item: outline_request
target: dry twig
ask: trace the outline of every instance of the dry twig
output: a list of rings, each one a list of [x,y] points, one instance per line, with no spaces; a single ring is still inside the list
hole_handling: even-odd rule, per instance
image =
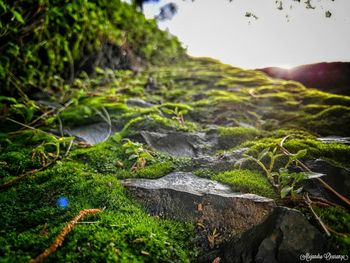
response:
[[[306,193],[304,197],[305,198],[305,202],[308,206],[310,210],[313,214],[316,219],[325,232],[327,236],[330,236],[331,235],[329,231],[327,226],[325,225],[321,219],[316,213],[312,207],[311,203],[312,203],[307,193]]]
[[[94,214],[98,213],[102,211],[101,209],[87,209],[80,211],[78,215],[71,220],[60,232],[56,237],[53,243],[39,255],[34,259],[30,260],[29,263],[39,263],[41,262],[47,257],[51,254],[55,252],[59,246],[61,246],[63,242],[65,237],[69,234],[77,222],[84,217],[89,214]]]

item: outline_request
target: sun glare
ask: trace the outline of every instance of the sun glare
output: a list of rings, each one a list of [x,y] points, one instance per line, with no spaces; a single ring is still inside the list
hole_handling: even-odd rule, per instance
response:
[[[281,68],[286,69],[291,69],[295,67],[295,65],[286,64],[283,64],[275,66]]]

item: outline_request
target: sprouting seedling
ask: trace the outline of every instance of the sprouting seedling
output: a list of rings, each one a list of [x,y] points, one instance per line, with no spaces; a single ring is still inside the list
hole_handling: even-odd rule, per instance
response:
[[[303,187],[301,186],[296,189],[297,185],[303,180],[307,179],[307,175],[303,172],[295,173],[290,173],[287,169],[283,168],[281,168],[277,174],[276,172],[276,178],[277,178],[280,191],[280,194],[281,198],[285,198],[288,194],[290,194],[292,199],[296,198],[297,194],[301,193]]]
[[[299,150],[296,154],[291,154],[287,156],[283,153],[278,152],[279,147],[275,147],[272,151],[270,148],[266,148],[259,153],[257,157],[252,156],[247,154],[243,154],[243,158],[236,162],[235,166],[240,168],[243,163],[249,160],[254,162],[260,166],[265,173],[266,176],[271,185],[281,194],[281,198],[285,198],[289,193],[293,199],[302,191],[302,187],[296,188],[301,181],[307,179],[319,177],[323,175],[323,174],[307,172],[291,173],[287,170],[289,166],[294,163],[298,164],[298,160],[304,157],[307,153],[306,149]],[[276,161],[283,157],[287,158],[286,164],[276,172]]]
[[[184,115],[188,113],[188,110],[186,109],[180,109],[177,107],[176,107],[173,109],[165,108],[165,107],[161,109],[164,113],[171,115],[172,115],[172,119],[176,120],[179,124],[181,127],[185,127],[185,124]]]
[[[42,143],[33,149],[32,154],[32,160],[36,157],[38,157],[40,161],[41,165],[46,166],[47,164],[52,162],[56,160],[60,157],[61,151],[61,144],[65,144],[67,142],[71,142],[75,138],[73,137],[64,137],[56,138],[55,136],[51,136],[49,142],[46,142]],[[56,150],[50,151],[50,147],[52,147]]]
[[[235,165],[237,167],[241,168],[241,165],[245,162],[249,160],[253,161],[259,165],[263,170],[264,171],[267,178],[273,187],[278,188],[277,184],[275,183],[274,178],[273,170],[277,159],[285,155],[278,153],[277,152],[277,147],[276,147],[271,151],[270,152],[270,148],[266,148],[257,155],[259,156],[255,157],[247,154],[243,154],[243,158],[237,161]],[[263,160],[267,155],[269,158],[269,163],[265,164],[263,161]]]
[[[128,156],[128,160],[133,161],[135,161],[134,162],[131,168],[132,171],[137,171],[143,169],[146,165],[147,161],[151,161],[154,160],[154,159],[149,150],[145,149],[142,144],[137,142],[133,142],[129,139],[123,139],[126,141],[122,146],[125,152]]]

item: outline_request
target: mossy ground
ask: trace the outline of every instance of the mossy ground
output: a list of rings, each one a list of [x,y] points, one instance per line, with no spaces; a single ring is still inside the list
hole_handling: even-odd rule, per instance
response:
[[[48,260],[53,262],[120,261],[181,262],[192,261],[195,256],[195,249],[191,243],[191,238],[194,233],[193,226],[173,221],[166,221],[151,217],[123,191],[118,179],[133,177],[157,178],[181,167],[181,162],[191,163],[191,159],[181,160],[155,152],[143,145],[153,156],[142,169],[132,170],[134,162],[123,148],[123,139],[140,140],[139,130],[165,131],[203,132],[215,130],[218,136],[217,156],[246,147],[248,153],[255,156],[268,147],[274,148],[284,136],[291,135],[283,145],[293,153],[307,148],[305,159],[322,158],[339,166],[349,168],[350,148],[348,144],[335,143],[325,144],[317,138],[326,135],[350,136],[349,97],[329,94],[305,87],[296,82],[271,79],[262,73],[235,68],[210,59],[189,59],[179,65],[175,64],[164,67],[153,67],[135,74],[126,71],[110,74],[107,82],[103,71],[95,80],[79,79],[75,81],[69,99],[74,101],[56,119],[46,119],[46,125],[41,128],[48,132],[71,126],[104,121],[100,113],[105,109],[114,126],[118,129],[117,135],[107,141],[88,148],[79,148],[75,144],[66,157],[68,143],[62,144],[59,157],[55,164],[45,170],[29,176],[10,188],[0,192],[1,219],[0,257],[3,262],[24,262],[34,257],[47,247],[62,227],[82,209],[106,207],[103,212],[87,218],[93,224],[78,224],[67,237],[63,244]],[[4,183],[27,171],[41,167],[44,161],[50,162],[56,153],[56,147],[44,142],[50,142],[50,136],[40,131],[28,131],[13,135],[1,134],[0,182]],[[220,173],[213,171],[195,171],[199,174],[207,172],[209,177],[230,185],[237,191],[254,193],[277,199],[276,194],[261,171],[231,169]],[[348,243],[348,230],[344,227],[338,229],[333,219],[337,211],[319,209],[325,221],[340,232],[345,232],[346,238],[331,239],[342,252]],[[130,106],[127,102],[128,98],[139,98],[154,105],[148,107]],[[55,202],[61,196],[67,197],[70,202],[68,209],[60,209]],[[15,131],[22,127],[5,120],[6,132]],[[45,145],[44,150],[46,157],[39,153],[33,156],[33,152],[39,145]],[[348,224],[348,213],[344,212],[344,226]],[[26,122],[20,115],[17,119],[21,122]],[[154,84],[150,85],[149,78],[154,79]]]
[[[48,258],[47,262],[96,262],[102,260],[109,262],[119,261],[124,262],[154,261],[163,262],[185,262],[195,257],[195,249],[190,242],[193,235],[193,226],[188,224],[158,219],[150,216],[136,203],[131,200],[117,178],[140,176],[145,177],[161,177],[172,170],[172,163],[164,158],[160,161],[156,156],[154,163],[139,171],[130,171],[131,163],[123,151],[121,145],[112,140],[87,149],[75,149],[66,157],[57,162],[54,166],[28,177],[11,188],[0,192],[1,226],[0,248],[1,262],[25,262],[41,253],[44,249],[50,245],[54,238],[67,222],[71,220],[80,210],[91,208],[104,208],[103,212],[89,217],[84,220],[93,223],[77,224],[67,237],[62,248]],[[12,175],[20,174],[25,170],[38,166],[35,162],[31,162],[30,148],[14,151],[15,141],[2,149],[7,153],[2,153],[2,173],[1,182],[9,180]],[[61,208],[58,203],[59,197],[64,197],[70,202],[67,207]],[[122,162],[124,167],[117,166],[117,161]],[[27,138],[26,143],[34,143],[31,139]],[[18,143],[23,144],[24,140]]]
[[[248,193],[252,193],[263,196],[268,197],[275,199],[278,197],[271,185],[268,181],[266,177],[262,176],[262,174],[258,172],[249,170],[235,170],[231,171],[227,171],[216,175],[211,178],[213,179],[229,185],[235,190],[244,192]]]

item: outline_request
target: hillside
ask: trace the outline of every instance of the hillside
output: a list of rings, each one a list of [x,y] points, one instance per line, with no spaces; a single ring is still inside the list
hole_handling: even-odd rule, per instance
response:
[[[6,82],[6,89],[2,89],[0,115],[0,262],[127,262],[263,262],[292,262],[307,257],[306,253],[348,256],[350,237],[349,195],[350,157],[350,96],[329,93],[305,86],[298,82],[274,79],[259,71],[240,69],[209,58],[192,58],[186,55],[178,40],[160,31],[150,33],[150,29],[157,31],[155,22],[147,20],[131,6],[116,1],[113,10],[121,10],[113,16],[114,22],[124,17],[139,18],[132,28],[115,28],[133,37],[121,44],[117,41],[110,44],[113,50],[129,50],[128,58],[140,57],[129,64],[108,68],[108,60],[98,60],[89,72],[77,68],[66,59],[62,70],[46,71],[45,63],[39,55],[32,61],[40,61],[39,73],[42,77],[42,86],[24,74],[29,68],[22,65],[20,56],[10,65],[2,83],[14,71],[22,82]],[[80,6],[68,4],[62,9],[89,7],[97,12],[105,12],[93,2],[82,1]],[[146,49],[141,36],[158,36],[153,42],[164,49]],[[112,51],[97,44],[96,51],[105,57]],[[65,75],[64,71],[70,64],[78,74]],[[80,61],[86,55],[83,51],[74,61]],[[10,10],[23,10],[17,6]],[[26,42],[35,45],[36,40]],[[112,61],[120,57],[119,52]]]
[[[284,69],[276,67],[270,67],[257,70],[267,73],[271,77],[283,79],[288,80],[292,80],[300,82],[306,86],[316,88],[324,91],[333,93],[346,95],[350,96],[350,63],[344,62],[334,62],[330,63],[321,63],[305,65],[300,66],[290,69]]]

